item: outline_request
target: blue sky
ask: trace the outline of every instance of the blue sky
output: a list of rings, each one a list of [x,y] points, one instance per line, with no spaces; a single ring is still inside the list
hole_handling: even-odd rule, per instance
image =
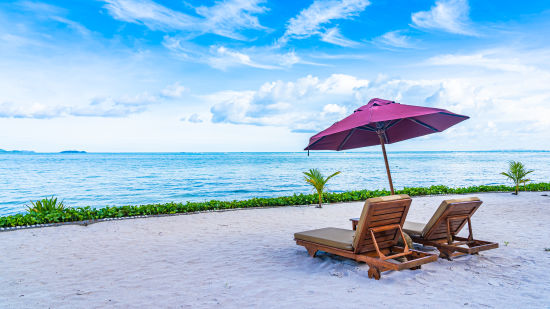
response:
[[[311,136],[375,97],[395,100],[407,104],[441,107],[471,116],[469,120],[441,133],[391,145],[388,150],[453,150],[550,149],[550,40],[547,34],[550,27],[550,4],[546,1],[471,1],[461,0],[373,1],[359,0],[337,1],[259,1],[249,0],[203,1],[97,0],[93,1],[9,1],[0,3],[0,148],[51,151],[82,149],[89,151],[301,151]]]

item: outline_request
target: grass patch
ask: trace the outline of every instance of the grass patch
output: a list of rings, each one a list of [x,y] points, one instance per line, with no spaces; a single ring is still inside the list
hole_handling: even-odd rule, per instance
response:
[[[93,220],[108,218],[118,218],[132,216],[186,213],[201,211],[217,210],[241,208],[266,207],[301,205],[306,205],[318,203],[318,196],[314,194],[295,194],[291,196],[268,198],[254,198],[246,200],[222,201],[214,200],[203,202],[170,203],[98,208],[82,207],[54,209],[42,212],[36,212],[0,217],[0,227],[11,227],[66,222]],[[458,188],[452,188],[445,186],[440,186],[405,188],[401,190],[396,190],[395,194],[407,194],[411,196],[416,196],[442,194],[457,194],[487,192],[507,192],[516,188],[503,185],[496,186],[477,186]],[[367,198],[390,195],[388,190],[360,190],[340,193],[323,193],[323,200],[329,203],[363,201]],[[527,184],[522,190],[529,191],[550,191],[550,183]]]

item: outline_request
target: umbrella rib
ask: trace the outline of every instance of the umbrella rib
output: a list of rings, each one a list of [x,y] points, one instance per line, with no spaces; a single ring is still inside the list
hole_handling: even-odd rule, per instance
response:
[[[400,119],[394,120],[394,122],[390,123],[385,129],[385,130],[389,130],[389,129],[397,124],[403,120],[402,118]]]
[[[438,112],[441,114],[451,116],[462,118],[466,118],[467,119],[471,117],[467,116],[456,114],[445,112]]]
[[[322,137],[310,145],[303,150],[310,150],[312,146],[313,146],[319,142],[327,136],[324,136]]]
[[[340,145],[338,146],[337,151],[343,150],[342,149],[345,144],[349,140],[351,136],[357,128],[353,128],[346,136]]]
[[[376,129],[373,128],[367,125],[363,125],[365,126],[358,127],[356,128],[363,130],[371,132],[376,132]]]
[[[413,118],[407,118],[414,122],[418,124],[427,128],[436,132],[439,132],[439,130],[423,122]]]

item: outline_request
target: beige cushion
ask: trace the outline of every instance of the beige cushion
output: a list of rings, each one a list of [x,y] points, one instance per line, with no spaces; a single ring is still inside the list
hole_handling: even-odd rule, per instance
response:
[[[408,234],[411,235],[417,236],[421,236],[426,225],[426,224],[414,222],[406,221],[405,222],[403,226],[403,231]]]
[[[328,246],[352,251],[353,249],[352,244],[355,231],[351,230],[336,228],[325,228],[307,231],[302,232],[294,234],[294,238],[297,239],[311,242]]]
[[[366,219],[369,212],[369,208],[371,204],[379,202],[383,202],[399,200],[404,199],[410,199],[409,195],[403,194],[398,195],[394,195],[371,198],[366,200],[356,229],[356,236],[353,243],[354,248],[358,248],[357,247],[361,238],[359,237],[364,225],[367,224]]]
[[[475,201],[479,201],[480,199],[476,197],[466,197],[468,198],[463,198],[447,200],[444,200],[438,208],[432,217],[425,226],[422,232],[422,236],[425,236],[430,230],[440,217],[445,211],[450,204],[464,202]]]

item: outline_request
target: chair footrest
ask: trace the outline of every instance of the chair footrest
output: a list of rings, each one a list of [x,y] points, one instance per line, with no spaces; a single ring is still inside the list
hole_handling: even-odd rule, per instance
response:
[[[412,236],[413,242],[435,247],[439,249],[444,249],[450,252],[460,252],[466,254],[474,254],[483,251],[497,248],[499,247],[498,243],[479,240],[474,239],[470,241],[468,238],[460,237],[454,237],[454,239],[458,241],[451,244],[448,244],[446,239],[426,240],[420,237],[416,237]]]
[[[397,270],[400,270],[414,268],[424,264],[436,261],[439,257],[437,255],[424,252],[411,249],[409,249],[409,254],[405,256],[407,260],[406,262],[400,262],[396,261],[394,264],[397,266]],[[404,248],[400,247],[392,247],[392,251],[403,251]]]
[[[498,243],[479,240],[469,240],[466,238],[459,237],[455,237],[456,241],[458,239],[460,244],[466,245],[469,247],[463,247],[457,244],[442,244],[442,246],[454,249],[456,251],[465,253],[470,254],[479,253],[477,252],[493,249],[498,248]]]

